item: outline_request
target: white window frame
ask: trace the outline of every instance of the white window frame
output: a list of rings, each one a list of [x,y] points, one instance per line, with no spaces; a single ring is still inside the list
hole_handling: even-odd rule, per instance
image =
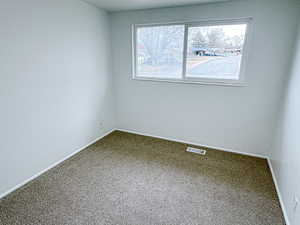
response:
[[[132,77],[134,80],[157,81],[188,83],[208,84],[215,85],[245,86],[246,86],[246,76],[245,78],[246,64],[249,53],[249,43],[250,35],[252,27],[252,18],[247,18],[232,19],[214,20],[209,20],[193,22],[180,22],[164,23],[142,24],[133,24],[132,27]],[[237,25],[239,24],[245,24],[247,25],[245,34],[245,38],[243,48],[243,53],[241,61],[240,69],[239,74],[239,79],[230,79],[208,78],[192,78],[186,76],[187,47],[188,43],[188,29],[191,27],[209,26],[220,25]],[[139,76],[136,74],[137,60],[137,50],[136,46],[137,42],[137,32],[138,28],[160,26],[169,26],[171,25],[183,25],[184,27],[183,59],[182,72],[182,78],[161,78],[145,76]]]

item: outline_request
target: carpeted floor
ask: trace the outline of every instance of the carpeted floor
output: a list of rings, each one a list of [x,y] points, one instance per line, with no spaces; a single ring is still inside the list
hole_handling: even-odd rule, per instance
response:
[[[281,225],[285,224],[269,169],[265,160],[257,158],[228,153],[209,149],[206,156],[185,152],[187,145],[153,138],[130,134],[116,131],[90,147],[0,201],[0,225],[7,225],[172,225]]]

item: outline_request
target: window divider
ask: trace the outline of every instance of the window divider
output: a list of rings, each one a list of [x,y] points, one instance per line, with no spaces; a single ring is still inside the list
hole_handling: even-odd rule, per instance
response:
[[[185,80],[186,78],[186,68],[187,58],[187,54],[188,38],[188,24],[185,24],[184,30],[183,51],[183,57],[182,74],[182,79]]]

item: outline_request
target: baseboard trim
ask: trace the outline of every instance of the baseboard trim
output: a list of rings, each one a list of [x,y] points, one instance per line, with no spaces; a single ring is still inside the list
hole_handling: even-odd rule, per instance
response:
[[[140,135],[157,138],[166,140],[171,141],[179,142],[180,143],[189,144],[193,145],[206,147],[211,148],[222,151],[228,152],[245,155],[260,158],[266,159],[270,169],[272,176],[272,177],[276,190],[279,200],[281,208],[282,209],[286,225],[291,225],[287,213],[278,184],[270,158],[262,155],[250,153],[241,152],[223,148],[219,147],[213,146],[204,145],[199,143],[184,141],[180,139],[168,138],[156,135],[130,130],[126,129],[117,128],[114,130]]]
[[[272,176],[273,180],[279,200],[283,213],[285,219],[286,225],[292,225],[289,221],[286,209],[284,205],[281,193],[278,184],[270,158],[262,155],[250,153],[241,152],[223,148],[220,147],[204,145],[199,143],[192,142],[186,141],[179,139],[169,138],[136,131],[126,129],[116,128],[112,129],[79,149],[67,156],[55,163],[43,170],[26,180],[5,192],[1,194],[0,195],[0,200],[6,196],[20,188],[41,175],[51,169],[80,152],[101,139],[108,135],[117,130],[120,131],[134,134],[157,138],[165,140],[178,142],[181,143],[188,144],[210,148],[216,149],[222,151],[228,152],[245,155],[255,157],[266,159],[268,163]]]
[[[147,133],[141,132],[125,129],[120,128],[116,128],[116,130],[129,133],[145,136],[162,139],[165,140],[177,142],[187,144],[199,146],[210,148],[222,151],[238,154],[254,157],[260,158],[267,159],[267,157],[262,155],[250,153],[247,153],[233,150],[215,146],[204,145],[204,144],[192,142],[186,141],[180,139],[164,137]]]
[[[280,205],[283,212],[284,217],[286,224],[287,225],[291,225],[290,221],[289,220],[285,205],[284,204],[283,200],[278,183],[276,177],[272,164],[271,160],[268,156],[267,158],[268,166],[269,166],[275,186],[278,198],[279,198]]]
[[[105,133],[99,137],[72,153],[55,163],[51,165],[45,169],[41,171],[33,176],[17,185],[5,192],[1,194],[0,195],[0,200],[6,196],[20,188],[28,183],[41,175],[51,169],[68,159],[80,152],[88,147],[106,136],[115,131],[115,129],[111,129],[111,130]]]

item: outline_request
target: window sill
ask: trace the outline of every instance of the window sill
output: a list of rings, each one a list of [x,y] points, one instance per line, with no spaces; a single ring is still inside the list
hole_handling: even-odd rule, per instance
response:
[[[138,77],[133,77],[132,80],[143,81],[162,82],[175,83],[190,84],[205,85],[224,86],[241,87],[245,87],[249,86],[244,82],[238,81],[232,81],[234,82],[228,81],[223,81],[225,82],[220,81],[216,81],[212,80],[213,81],[201,80],[193,80],[185,79],[187,80],[179,79],[171,79],[165,78],[167,79],[162,78]]]

